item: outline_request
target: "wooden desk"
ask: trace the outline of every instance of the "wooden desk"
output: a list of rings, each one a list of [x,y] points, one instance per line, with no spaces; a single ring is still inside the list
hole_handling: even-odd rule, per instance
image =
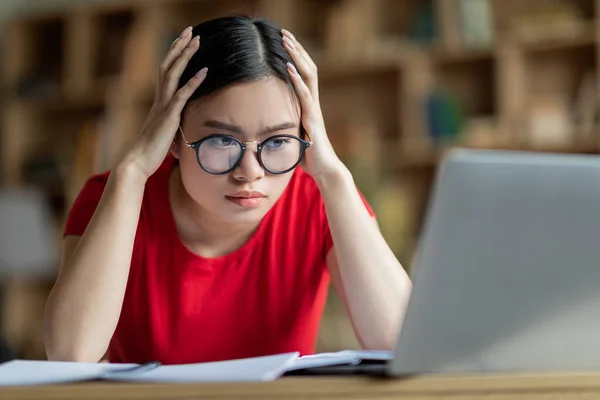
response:
[[[275,382],[244,384],[188,384],[184,385],[109,383],[100,382],[38,387],[0,388],[0,399],[46,399],[150,399],[190,400],[195,399],[270,399],[292,399],[307,398],[311,400],[328,399],[409,399],[420,400],[443,399],[447,400],[504,399],[548,400],[563,399],[600,399],[600,372],[585,374],[552,374],[501,376],[425,376],[393,380],[359,377],[297,377],[283,378]]]

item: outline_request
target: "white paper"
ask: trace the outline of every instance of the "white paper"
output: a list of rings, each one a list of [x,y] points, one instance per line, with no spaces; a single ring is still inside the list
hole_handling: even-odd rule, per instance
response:
[[[85,381],[99,379],[104,373],[122,370],[127,370],[137,365],[135,364],[122,364],[88,363],[65,362],[43,361],[15,360],[0,364],[0,386],[25,385],[42,385]]]
[[[0,365],[0,386],[15,385],[27,385],[56,384],[105,379],[113,381],[186,383],[197,382],[254,382],[275,380],[287,372],[307,368],[348,364],[357,364],[363,360],[391,360],[393,356],[392,352],[380,351],[347,350],[338,352],[322,353],[300,357],[298,352],[218,362],[160,366],[153,369],[138,372],[130,370],[140,364],[113,364],[14,360]]]
[[[388,351],[370,350],[345,350],[337,352],[320,353],[312,355],[308,355],[300,357],[296,360],[288,367],[288,371],[293,371],[307,368],[311,368],[327,366],[344,365],[356,365],[365,360],[390,361],[393,357],[393,353]]]
[[[323,353],[303,356],[292,362],[292,364],[288,367],[288,371],[293,371],[302,369],[345,364],[358,364],[360,361],[359,355],[351,351],[339,351],[341,352]]]
[[[138,382],[175,382],[179,383],[202,382],[247,382],[270,381],[275,380],[285,373],[289,365],[298,357],[300,353],[294,352],[268,356],[224,361],[193,364],[161,366],[150,371],[131,376],[123,377],[123,381]],[[111,377],[111,380],[122,380],[118,377]]]

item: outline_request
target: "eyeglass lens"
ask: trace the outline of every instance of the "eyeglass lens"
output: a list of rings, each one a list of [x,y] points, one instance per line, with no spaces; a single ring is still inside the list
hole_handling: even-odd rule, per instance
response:
[[[242,154],[242,147],[240,143],[231,137],[224,136],[210,137],[199,145],[198,151],[198,160],[204,169],[214,173],[222,173],[231,170],[238,162]],[[286,171],[298,163],[302,153],[302,144],[298,139],[291,137],[287,137],[275,136],[262,143],[262,147],[259,156],[265,168],[274,173]]]

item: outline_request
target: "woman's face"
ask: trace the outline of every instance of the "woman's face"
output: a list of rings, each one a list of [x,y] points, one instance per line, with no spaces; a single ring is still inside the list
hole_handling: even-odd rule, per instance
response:
[[[287,86],[280,79],[271,78],[245,83],[235,84],[188,107],[184,115],[182,130],[188,142],[192,143],[213,134],[223,134],[232,136],[243,142],[250,141],[261,141],[278,134],[299,135],[299,111]],[[293,171],[278,175],[270,174],[261,167],[258,160],[256,143],[249,143],[239,165],[235,170],[223,175],[213,175],[202,169],[198,163],[195,150],[185,145],[183,138],[179,134],[178,143],[178,154],[183,184],[191,198],[205,210],[210,212],[230,223],[239,224],[248,224],[257,223],[278,200],[291,178]],[[203,145],[207,163],[213,162],[218,165],[223,155],[233,142],[225,137],[211,140],[212,146]],[[274,147],[280,146],[278,141]]]

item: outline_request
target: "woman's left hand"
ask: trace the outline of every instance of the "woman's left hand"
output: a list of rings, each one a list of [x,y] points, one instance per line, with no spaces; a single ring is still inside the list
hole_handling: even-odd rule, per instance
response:
[[[327,135],[320,105],[318,91],[318,85],[317,68],[314,62],[303,47],[289,31],[283,29],[282,33],[284,46],[294,63],[296,67],[289,62],[287,66],[291,79],[299,96],[301,108],[301,122],[313,144],[306,150],[303,162],[303,167],[316,181],[344,170],[344,165],[336,154]]]

